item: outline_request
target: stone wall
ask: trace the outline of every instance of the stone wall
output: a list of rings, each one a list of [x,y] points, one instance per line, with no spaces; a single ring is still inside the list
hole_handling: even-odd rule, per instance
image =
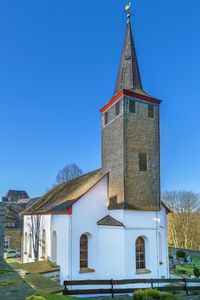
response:
[[[5,204],[1,202],[0,203],[0,262],[3,258],[4,248],[4,232],[5,228],[4,224],[5,218],[5,212],[6,212],[5,208]]]
[[[159,126],[159,109],[158,105],[149,103],[143,101],[139,101],[135,98],[131,97],[126,97],[125,104],[125,120],[124,124],[125,138],[125,198],[126,205],[125,208],[131,208],[141,210],[147,209],[154,210],[160,210],[160,171]],[[147,156],[147,171],[139,171],[139,153],[146,154]],[[148,104],[153,105],[154,114],[153,118],[148,117]],[[129,112],[129,106],[131,101],[135,101],[135,113]]]
[[[106,110],[102,116],[102,168],[103,172],[109,172],[109,209],[119,209],[123,208],[141,210],[160,210],[160,143],[159,120],[159,106],[155,104],[131,97],[126,96],[122,96]],[[147,171],[143,172],[139,170],[139,153],[147,154]],[[151,119],[148,115],[148,104],[153,105],[154,116]],[[135,112],[129,112],[130,101],[135,101]],[[116,117],[116,103],[120,101],[120,113]],[[105,113],[108,113],[108,124],[105,124]]]
[[[107,110],[108,114],[108,124],[105,126],[104,121],[105,114],[102,115],[102,169],[104,173],[109,172],[109,191],[110,207],[115,200],[115,203],[124,205],[124,149],[123,145],[124,141],[123,122],[124,122],[123,117],[123,96],[117,101],[120,102],[120,112],[118,116],[115,115],[115,103]]]
[[[178,250],[183,250],[186,254],[187,255],[200,257],[200,251],[195,250],[191,250],[180,248],[169,247],[169,253],[174,253],[175,255]]]
[[[5,231],[5,239],[9,241],[9,247],[7,248],[21,251],[21,246],[22,232],[22,228],[12,229],[10,229],[6,228]]]

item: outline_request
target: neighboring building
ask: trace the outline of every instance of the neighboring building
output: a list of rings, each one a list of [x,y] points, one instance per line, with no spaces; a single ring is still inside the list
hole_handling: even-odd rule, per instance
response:
[[[2,198],[2,202],[17,202],[22,199],[29,198],[28,194],[24,191],[13,190],[9,190],[5,196],[3,197]]]
[[[5,227],[5,234],[4,247],[8,249],[13,249],[21,251],[21,244],[23,225],[23,221],[19,214],[26,208],[26,204],[12,203],[5,203],[6,207]]]
[[[4,254],[4,232],[5,226],[4,228],[5,216],[5,212],[6,212],[5,208],[5,204],[1,202],[0,203],[0,262],[3,258]]]
[[[111,100],[101,109],[102,121],[102,168],[89,173],[70,181],[54,187],[22,213],[24,217],[24,245],[23,262],[30,262],[47,258],[60,266],[60,274],[61,284],[64,280],[95,279],[161,278],[169,276],[168,258],[167,215],[169,210],[160,200],[160,158],[159,105],[161,101],[150,96],[143,91],[129,17],[127,27],[117,80],[114,94]]]
[[[39,197],[35,198],[28,198],[24,199],[20,197],[28,197],[28,195],[25,191],[21,191],[9,190],[6,196],[2,197],[2,202],[4,205],[6,210],[5,223],[5,227],[4,248],[7,249],[13,249],[21,251],[22,238],[23,226],[23,220],[20,215],[21,212],[27,207],[32,204],[39,199]]]

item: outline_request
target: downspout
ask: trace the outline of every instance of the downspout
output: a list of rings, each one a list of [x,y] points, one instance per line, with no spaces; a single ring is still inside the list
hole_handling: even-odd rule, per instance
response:
[[[71,225],[71,245],[70,245],[71,247],[70,251],[71,249],[71,255],[70,253],[71,259],[71,267],[70,265],[71,270],[71,274],[70,275],[72,281],[72,214],[70,215]]]
[[[157,253],[157,278],[159,278],[159,250],[158,235],[158,214],[156,211],[156,239]]]

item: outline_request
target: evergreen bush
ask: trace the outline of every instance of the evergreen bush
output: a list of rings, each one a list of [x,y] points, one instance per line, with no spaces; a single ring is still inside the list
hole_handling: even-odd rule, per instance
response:
[[[148,289],[144,290],[138,290],[134,292],[133,297],[134,300],[168,300],[176,300],[181,299],[178,297],[173,295],[173,294],[165,292],[160,292],[156,289]]]
[[[185,259],[186,255],[184,251],[182,250],[178,250],[176,253],[177,258],[181,258]]]
[[[200,273],[199,269],[195,267],[193,270],[193,273],[195,277],[199,278],[200,277]]]

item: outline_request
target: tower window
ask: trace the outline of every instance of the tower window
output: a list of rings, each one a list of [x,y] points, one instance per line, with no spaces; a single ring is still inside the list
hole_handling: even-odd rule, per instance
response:
[[[147,154],[139,153],[139,171],[147,171]]]
[[[148,107],[148,117],[150,118],[154,118],[154,106],[151,104],[149,104]]]
[[[117,102],[115,106],[116,114],[116,116],[119,115],[120,111],[120,102]]]
[[[108,124],[108,113],[107,111],[104,115],[104,123],[105,125]]]
[[[135,101],[130,101],[129,104],[129,112],[134,113],[135,113]]]

